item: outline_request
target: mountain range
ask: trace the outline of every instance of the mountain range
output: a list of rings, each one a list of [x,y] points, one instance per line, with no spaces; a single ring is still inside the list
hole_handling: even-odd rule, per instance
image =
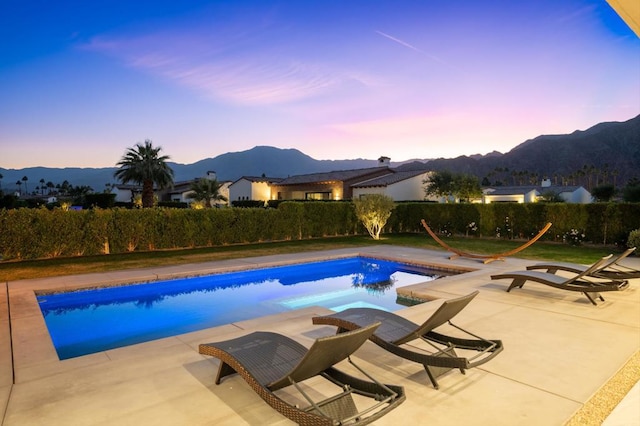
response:
[[[503,184],[516,184],[516,176],[568,178],[598,172],[601,176],[615,177],[614,183],[624,186],[631,179],[640,179],[640,114],[634,118],[624,122],[607,122],[598,124],[586,130],[562,135],[543,135],[526,141],[504,154],[495,151],[485,155],[462,156],[451,159],[444,158],[391,162],[390,166],[402,170],[443,170],[474,175],[481,179],[487,178],[492,183],[498,181]],[[266,146],[257,146],[245,151],[227,153],[190,164],[167,163],[174,171],[175,182],[185,181],[204,176],[209,171],[215,171],[219,181],[233,181],[243,176],[287,177],[293,175],[373,167],[378,165],[378,159],[326,160],[316,160],[296,149],[283,149]],[[59,168],[32,167],[20,169],[0,169],[2,189],[6,192],[15,191],[17,182],[27,175],[29,193],[39,186],[41,180],[58,184],[66,180],[73,186],[90,186],[97,192],[102,191],[107,183],[116,183],[113,177],[116,167],[98,168]],[[393,152],[379,154],[393,158]]]

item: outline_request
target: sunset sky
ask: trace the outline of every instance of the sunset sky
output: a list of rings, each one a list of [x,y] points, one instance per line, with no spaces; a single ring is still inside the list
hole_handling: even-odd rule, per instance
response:
[[[229,152],[243,151],[259,145],[298,149],[316,159],[375,159],[383,155],[399,161],[508,151],[526,140],[542,134],[572,133],[604,121],[625,121],[640,114],[640,40],[604,0],[441,1],[423,0],[282,0],[177,1],[173,0],[55,1],[12,0],[0,2],[0,167],[114,167],[128,147],[149,138],[176,162],[187,164]]]

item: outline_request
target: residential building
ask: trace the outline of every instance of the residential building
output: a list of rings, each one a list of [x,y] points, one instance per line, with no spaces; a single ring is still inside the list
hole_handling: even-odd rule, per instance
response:
[[[347,170],[292,176],[284,179],[271,185],[271,199],[286,200],[337,200],[352,199],[352,185],[382,176],[395,173],[393,170],[386,166],[361,169]]]
[[[128,203],[133,202],[137,195],[141,195],[142,191],[142,185],[122,184],[113,185],[112,190],[116,194],[115,201],[118,202]]]
[[[284,180],[281,178],[267,177],[263,176],[259,177],[253,176],[243,176],[229,185],[229,202],[249,200],[266,201],[272,199],[271,194],[271,185]]]
[[[568,203],[580,203],[584,204],[593,202],[593,196],[583,186],[552,186],[550,180],[546,179],[538,186],[505,186],[489,187],[484,190],[483,203],[504,202],[527,203],[536,202],[545,196],[554,195]]]
[[[166,201],[181,202],[190,203],[194,201],[191,196],[193,183],[201,179],[217,180],[217,174],[213,171],[208,171],[206,175],[202,178],[197,178],[192,180],[177,182],[170,188],[163,191],[159,194],[161,200]],[[218,192],[219,194],[229,200],[229,188],[232,182],[228,181],[218,181],[221,186]],[[227,201],[215,201],[216,206],[225,206],[230,203]]]
[[[390,197],[396,201],[404,201],[425,200],[424,181],[429,179],[432,172],[421,170],[419,171],[398,171],[352,185],[352,193],[354,199],[370,194],[382,194]],[[431,197],[427,200],[434,201],[438,201],[438,198]]]

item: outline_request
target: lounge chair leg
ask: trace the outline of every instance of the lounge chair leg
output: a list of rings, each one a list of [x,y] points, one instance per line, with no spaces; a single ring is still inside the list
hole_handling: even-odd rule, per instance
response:
[[[429,378],[433,385],[435,389],[440,389],[436,378],[448,372],[454,368],[447,367],[442,367],[431,365],[423,364]],[[448,357],[458,357],[453,346],[450,346],[435,354],[437,356]],[[463,368],[458,368],[462,374],[466,374]]]
[[[590,296],[592,295],[587,292],[584,292],[584,293],[593,305],[597,306],[596,298],[602,300],[600,301],[605,301],[605,300],[600,293],[598,293],[594,292],[594,297]]]
[[[222,361],[220,361],[220,363],[216,377],[215,382],[216,385],[220,384],[221,379],[224,377],[237,373],[233,368],[226,363]]]
[[[510,292],[510,290],[516,287],[521,288],[522,288],[525,282],[525,280],[516,278],[514,278],[511,284],[507,290],[507,292]]]
[[[424,365],[424,367],[429,378],[434,388],[437,390],[439,389],[439,385],[435,377],[430,368],[430,366],[426,365]]]

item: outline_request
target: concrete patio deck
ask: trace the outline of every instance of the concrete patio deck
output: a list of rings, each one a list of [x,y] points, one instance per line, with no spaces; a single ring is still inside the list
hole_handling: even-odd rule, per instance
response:
[[[198,344],[226,339],[257,330],[268,330],[285,334],[308,346],[315,338],[336,332],[333,327],[313,326],[311,316],[332,312],[319,306],[236,323],[61,361],[56,356],[33,290],[88,287],[202,274],[361,254],[471,271],[463,274],[402,288],[402,292],[437,300],[397,311],[402,315],[419,323],[438,307],[441,300],[463,295],[477,289],[481,292],[456,319],[456,323],[484,337],[502,339],[505,349],[495,359],[462,375],[454,370],[441,377],[439,391],[431,387],[422,366],[394,357],[369,341],[354,354],[355,361],[380,381],[404,386],[408,398],[402,405],[375,423],[381,425],[417,424],[442,425],[564,425],[640,350],[640,279],[633,280],[626,291],[604,293],[605,301],[594,307],[584,295],[530,283],[507,294],[508,280],[491,280],[489,275],[508,270],[522,269],[533,261],[514,258],[486,264],[468,259],[449,260],[446,252],[398,247],[379,246],[356,249],[239,259],[217,262],[3,283],[0,293],[0,420],[1,426],[49,425],[283,425],[292,423],[262,401],[237,374],[217,385],[213,384],[218,360],[198,354]],[[640,425],[640,394],[638,384],[605,425]],[[594,416],[581,424],[602,424]],[[637,268],[640,259],[632,258]]]

